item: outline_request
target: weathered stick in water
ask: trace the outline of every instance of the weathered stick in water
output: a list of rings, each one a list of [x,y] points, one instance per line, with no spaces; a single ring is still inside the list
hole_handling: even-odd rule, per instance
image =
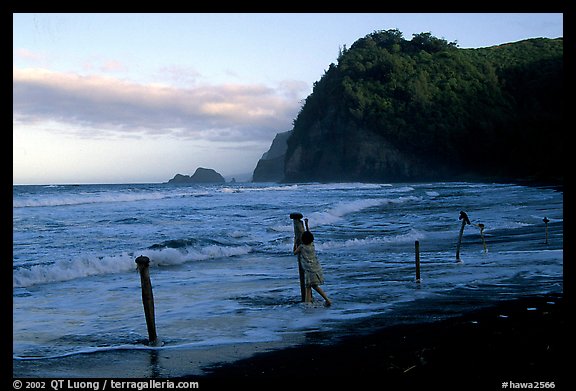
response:
[[[290,219],[294,220],[293,221],[294,231],[294,249],[301,244],[301,236],[304,231],[304,226],[301,220],[303,216],[301,213],[296,212],[290,214]],[[306,294],[304,275],[304,271],[301,264],[301,259],[299,254],[298,257],[298,265],[300,284],[301,295],[301,299],[304,303]]]
[[[138,256],[135,261],[141,278],[142,298],[144,309],[149,339],[149,345],[155,346],[159,343],[156,331],[155,323],[154,302],[151,282],[150,280],[149,267],[150,259],[145,256]]]
[[[548,245],[548,223],[550,220],[545,217],[544,217],[543,221],[545,224],[545,244]]]
[[[471,224],[467,215],[464,211],[460,211],[459,221],[460,220],[462,220],[462,223],[461,228],[459,233],[458,244],[457,242],[456,258],[457,262],[461,262],[460,257],[460,252],[461,242],[463,234],[464,229],[466,224]]]
[[[483,231],[485,227],[485,225],[481,223],[477,224],[476,224],[479,228],[480,229],[480,233],[482,240],[484,251],[484,253],[487,253],[487,248]]]
[[[419,242],[417,239],[415,242],[415,257],[416,277],[416,282],[419,283],[421,282],[420,275],[420,247]]]

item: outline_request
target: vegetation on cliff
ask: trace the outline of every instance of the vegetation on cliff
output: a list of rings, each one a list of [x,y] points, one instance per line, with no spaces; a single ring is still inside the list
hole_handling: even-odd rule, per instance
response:
[[[411,40],[405,40],[398,29],[373,32],[340,51],[337,65],[331,64],[305,101],[294,123],[292,136],[289,140],[285,163],[285,181],[310,180],[332,181],[349,180],[367,180],[371,181],[469,178],[522,178],[541,179],[562,178],[563,108],[563,39],[532,39],[492,47],[475,49],[459,49],[456,43],[437,38],[428,33],[415,34]]]

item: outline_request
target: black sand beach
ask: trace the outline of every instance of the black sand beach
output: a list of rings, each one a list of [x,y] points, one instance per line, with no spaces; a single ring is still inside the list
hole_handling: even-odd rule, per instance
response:
[[[232,389],[240,387],[271,390],[292,388],[305,389],[341,389],[346,386],[355,389],[410,390],[438,388],[444,390],[494,390],[528,388],[564,390],[572,383],[568,371],[572,363],[573,337],[568,329],[573,329],[567,310],[569,303],[562,294],[552,293],[545,295],[530,296],[495,302],[486,301],[481,295],[476,298],[461,295],[413,302],[387,316],[380,316],[350,322],[343,328],[334,332],[307,333],[295,347],[238,345],[204,350],[173,350],[125,352],[107,352],[31,362],[15,362],[13,378],[129,378],[140,381],[150,378],[192,381],[201,389]],[[262,352],[250,356],[246,349]]]
[[[567,375],[572,359],[572,339],[563,294],[524,297],[502,302],[443,320],[418,323],[398,324],[334,341],[319,334],[318,342],[281,350],[257,354],[250,358],[207,368],[208,375],[192,377],[204,388],[213,389],[222,386],[263,386],[269,389],[292,387],[308,389],[313,385],[322,389],[349,386],[355,389],[391,389],[398,390],[428,388],[470,390],[497,390],[515,388],[565,389],[572,383]],[[364,324],[363,328],[369,330],[372,325]]]
[[[126,350],[67,356],[48,360],[14,361],[13,378],[129,378],[137,380],[156,379],[186,380],[196,382],[201,389],[233,389],[239,387],[266,389],[290,388],[309,389],[313,386],[323,389],[340,389],[344,386],[357,389],[410,390],[430,388],[464,390],[495,390],[520,388],[567,389],[572,382],[567,373],[572,362],[573,337],[569,329],[574,329],[568,313],[569,301],[561,294],[531,295],[507,300],[491,301],[479,292],[474,294],[452,291],[450,295],[409,302],[390,313],[348,322],[340,328],[330,331],[308,332],[292,340],[292,348],[283,343],[257,344],[237,344],[207,349]]]

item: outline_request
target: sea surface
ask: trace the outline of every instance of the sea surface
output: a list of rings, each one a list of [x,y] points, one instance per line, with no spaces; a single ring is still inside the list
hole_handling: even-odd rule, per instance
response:
[[[176,186],[165,184],[13,186],[13,361],[20,372],[26,365],[69,356],[84,355],[102,351],[181,348],[198,349],[237,344],[280,341],[287,336],[317,331],[345,330],[346,324],[376,315],[393,315],[397,308],[426,298],[449,297],[457,292],[496,301],[534,294],[561,293],[563,289],[563,193],[554,189],[505,184],[452,182],[446,183],[375,184],[353,183],[329,184],[308,183],[302,184],[244,183]],[[325,277],[323,288],[334,303],[328,309],[316,292],[314,304],[301,303],[296,256],[292,255],[293,235],[292,212],[300,212],[308,219]],[[148,348],[140,281],[134,258],[141,255],[148,256],[155,303],[156,330],[164,346]],[[460,211],[466,211],[472,225],[465,225],[460,250],[461,262],[456,262],[456,247],[461,226]],[[415,240],[420,245],[421,281],[415,281]],[[484,244],[478,224],[483,224]],[[437,317],[447,312],[438,308]]]

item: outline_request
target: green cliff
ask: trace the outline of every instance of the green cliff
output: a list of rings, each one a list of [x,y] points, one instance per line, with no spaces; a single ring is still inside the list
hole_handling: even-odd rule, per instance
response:
[[[405,181],[471,179],[517,179],[559,181],[563,176],[563,39],[532,39],[485,48],[459,49],[455,43],[434,37],[430,33],[415,34],[411,40],[406,40],[398,30],[375,31],[358,40],[348,49],[342,49],[336,64],[331,64],[305,101],[294,123],[284,162],[284,181]]]

